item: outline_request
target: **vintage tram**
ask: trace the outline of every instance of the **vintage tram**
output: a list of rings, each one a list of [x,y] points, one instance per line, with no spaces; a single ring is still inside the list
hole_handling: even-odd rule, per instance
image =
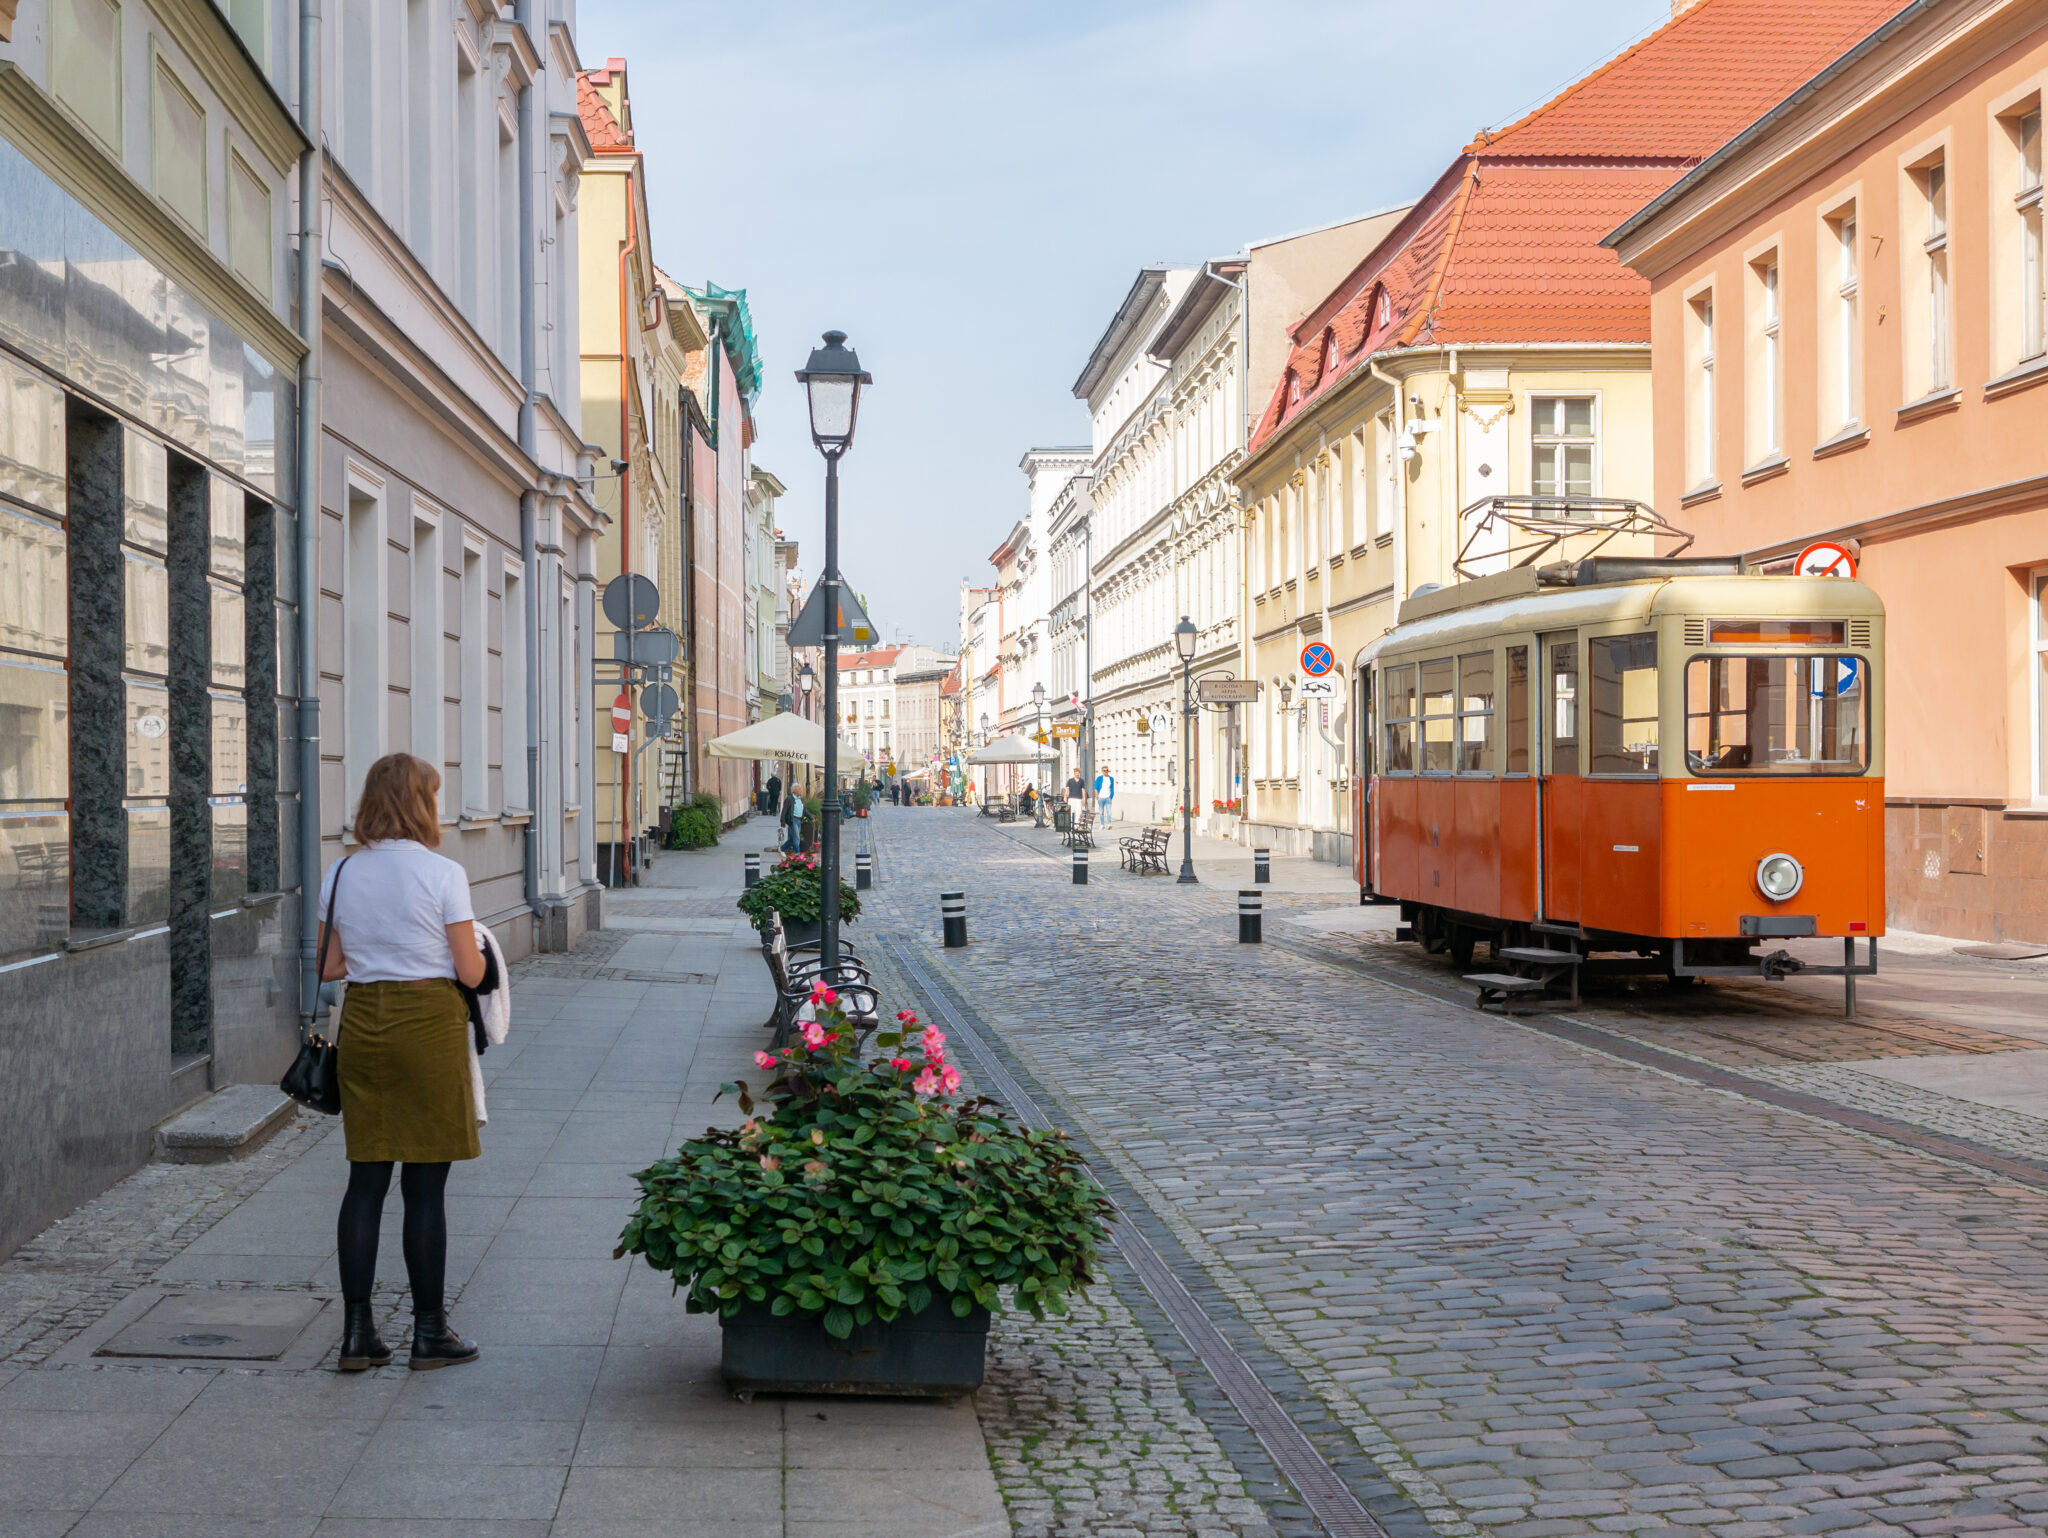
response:
[[[1855,579],[1744,573],[1735,563],[1674,559],[1595,558],[1537,569],[1526,566],[1412,596],[1392,630],[1358,655],[1354,674],[1356,864],[1363,898],[1401,903],[1404,935],[1469,966],[1475,941],[1488,940],[1497,954],[1518,946],[1629,954],[1679,980],[1704,975],[1782,976],[1803,964],[1776,941],[1797,937],[1841,939],[1843,968],[1807,960],[1807,970],[1867,972],[1884,925],[1883,606]],[[1867,939],[1867,963],[1857,964],[1856,939]]]

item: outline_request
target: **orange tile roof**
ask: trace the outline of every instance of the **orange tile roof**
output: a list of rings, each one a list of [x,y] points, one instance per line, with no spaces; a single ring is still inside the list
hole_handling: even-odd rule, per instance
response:
[[[1703,0],[1514,125],[1474,141],[1371,254],[1293,330],[1291,357],[1251,438],[1256,454],[1286,422],[1385,348],[1551,342],[1622,345],[1648,342],[1648,285],[1600,243],[1613,228],[1708,154],[1902,8],[1905,0]]]
[[[838,665],[842,671],[851,668],[870,668],[892,666],[903,648],[892,647],[855,654],[843,654],[838,657]]]
[[[601,153],[634,149],[633,140],[621,128],[614,114],[595,88],[594,83],[609,83],[611,69],[581,72],[578,77],[578,112],[586,135],[593,149]],[[611,60],[612,66],[623,67],[623,60]]]

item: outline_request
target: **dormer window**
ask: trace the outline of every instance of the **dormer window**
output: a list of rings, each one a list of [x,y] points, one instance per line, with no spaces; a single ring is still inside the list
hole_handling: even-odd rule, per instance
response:
[[[1302,398],[1301,384],[1298,374],[1290,370],[1287,377],[1287,390],[1286,399],[1290,407],[1299,405]]]
[[[1378,300],[1376,325],[1383,328],[1391,322],[1391,305],[1390,298],[1386,291],[1381,289]]]
[[[1326,332],[1322,350],[1321,377],[1327,381],[1335,372],[1338,361],[1337,343],[1333,331]]]

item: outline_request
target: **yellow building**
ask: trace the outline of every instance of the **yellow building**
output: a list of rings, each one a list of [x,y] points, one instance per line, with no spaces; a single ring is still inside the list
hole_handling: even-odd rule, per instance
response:
[[[1703,0],[1521,121],[1475,140],[1357,268],[1290,331],[1292,351],[1235,476],[1245,514],[1244,672],[1265,684],[1247,744],[1248,842],[1349,863],[1356,812],[1361,713],[1349,680],[1357,653],[1393,625],[1401,601],[1421,588],[1520,564],[1602,553],[1649,554],[1653,488],[1648,284],[1601,245],[1604,236],[1822,64],[1829,39],[1779,27],[1767,56],[1738,76],[1711,65],[1734,33],[1774,26],[1768,0]],[[1302,652],[1320,642],[1334,655],[1327,683],[1305,676]]]

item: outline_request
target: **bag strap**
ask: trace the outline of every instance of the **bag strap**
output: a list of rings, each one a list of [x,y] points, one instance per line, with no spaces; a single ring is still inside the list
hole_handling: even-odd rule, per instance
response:
[[[354,855],[346,856],[336,867],[334,882],[330,890],[326,918],[319,947],[316,968],[316,977],[324,973],[328,946],[334,932],[335,907],[342,869]]]

